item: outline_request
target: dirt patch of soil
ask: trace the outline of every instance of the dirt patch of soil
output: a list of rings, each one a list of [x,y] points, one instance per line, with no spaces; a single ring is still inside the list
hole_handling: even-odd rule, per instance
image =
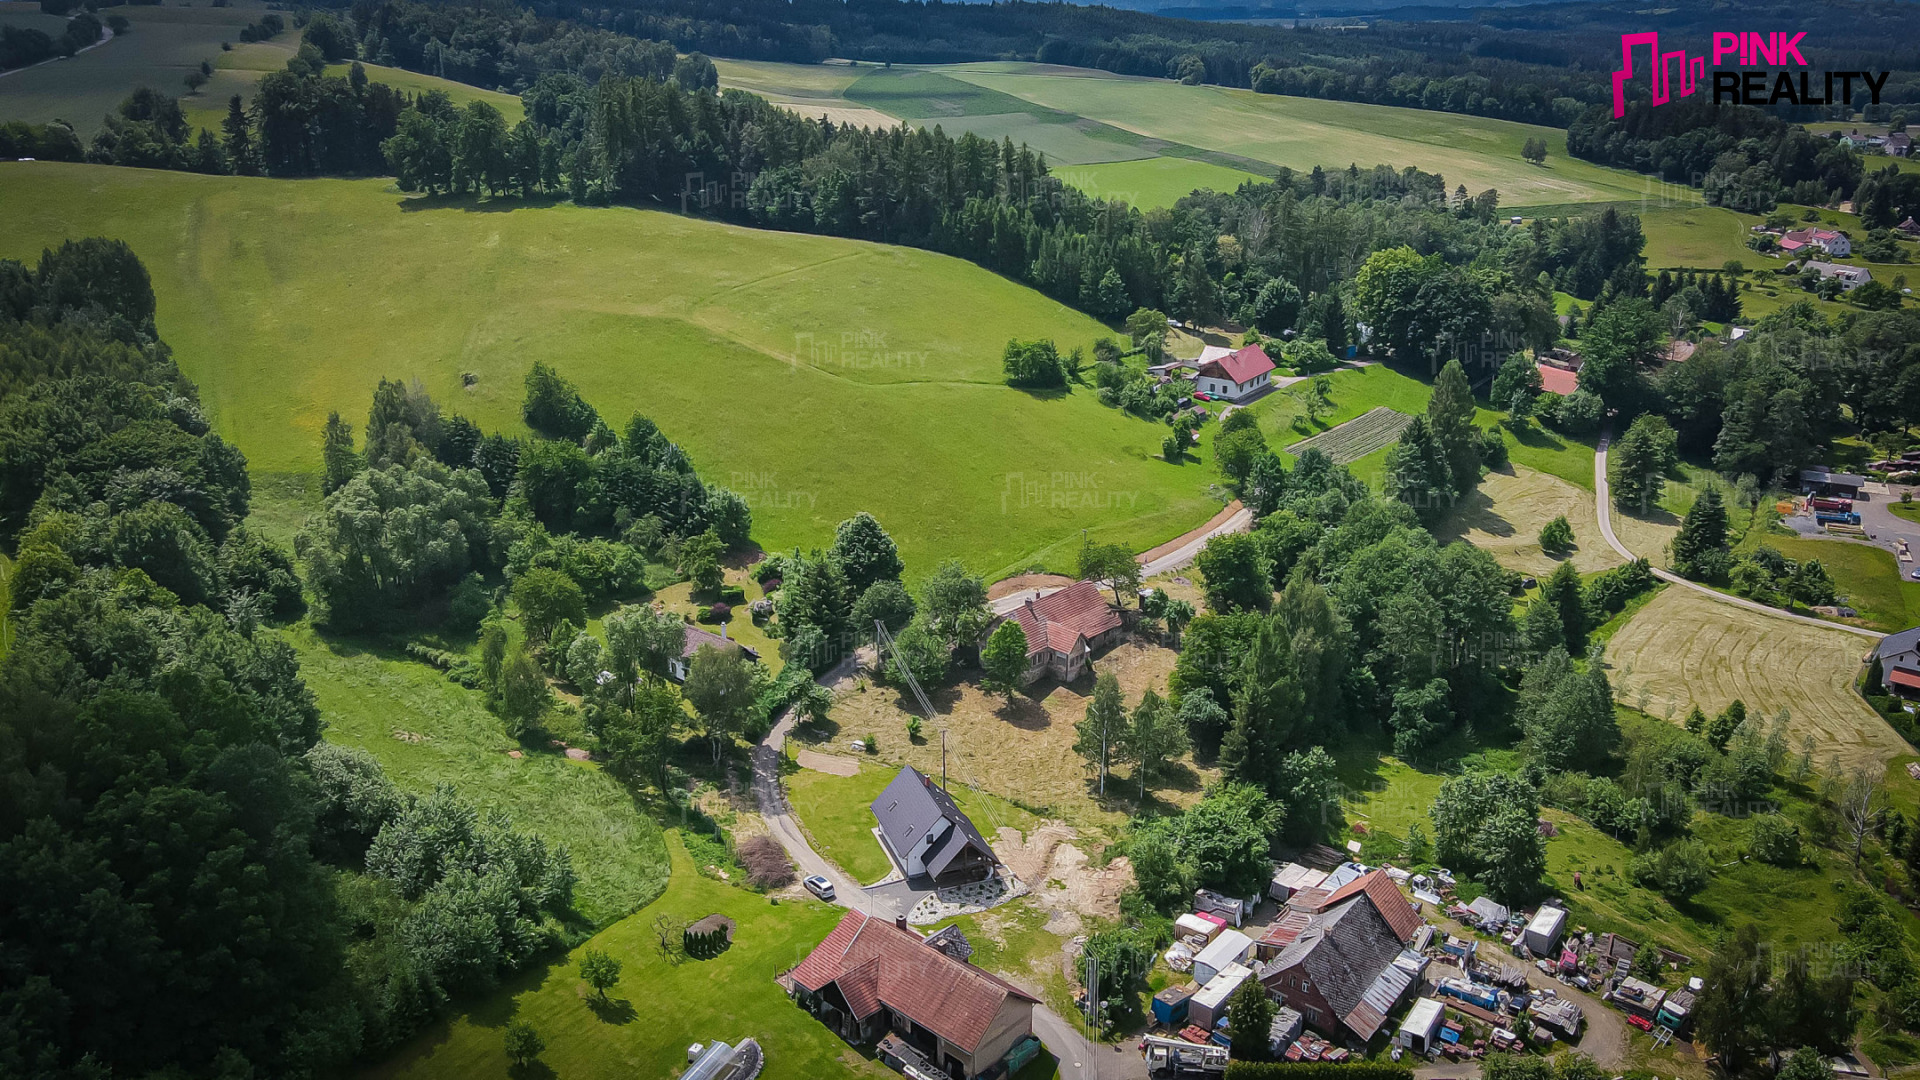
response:
[[[1061,588],[1073,584],[1076,579],[1062,575],[1039,573],[1029,573],[1006,578],[994,583],[988,587],[987,594],[989,600],[995,600],[1027,590],[1045,588]]]
[[[1087,854],[1073,842],[1079,836],[1072,828],[1052,821],[1023,837],[1019,830],[1004,827],[999,830],[993,845],[996,853],[1015,875],[1030,886],[1029,901],[1048,911],[1047,931],[1066,938],[1083,932],[1083,916],[1099,919],[1118,917],[1120,895],[1134,882],[1130,863],[1122,856],[1104,866],[1095,868]]]
[[[825,754],[803,748],[798,750],[796,757],[797,762],[801,767],[836,776],[849,777],[857,775],[859,771],[859,762],[854,759],[838,755]]]

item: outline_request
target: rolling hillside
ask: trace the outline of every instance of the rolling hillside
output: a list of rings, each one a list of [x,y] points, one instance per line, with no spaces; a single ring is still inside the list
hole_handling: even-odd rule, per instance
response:
[[[992,576],[1038,563],[1067,567],[1083,530],[1142,550],[1207,519],[1218,507],[1203,495],[1213,470],[1157,460],[1163,428],[1100,406],[1088,391],[1048,399],[1003,386],[999,358],[1008,337],[1053,337],[1066,349],[1108,332],[1095,321],[962,261],[911,249],[738,228],[642,210],[488,206],[397,197],[383,180],[294,182],[46,163],[0,164],[0,198],[12,227],[0,233],[0,257],[30,256],[65,237],[102,234],[129,240],[154,274],[161,331],[202,393],[214,421],[263,474],[316,470],[322,427],[331,409],[360,425],[379,377],[420,378],[443,405],[488,427],[521,430],[522,377],[535,359],[554,364],[615,422],[643,410],[684,443],[708,480],[739,490],[753,503],[757,537],[770,549],[826,544],[837,521],[866,508],[892,530],[914,575],[951,555]]]

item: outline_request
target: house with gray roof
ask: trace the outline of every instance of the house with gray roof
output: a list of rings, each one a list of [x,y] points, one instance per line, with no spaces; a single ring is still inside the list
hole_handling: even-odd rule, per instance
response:
[[[1905,697],[1920,697],[1920,627],[1915,627],[1884,636],[1876,648],[1875,656],[1880,666],[1882,691],[1889,695]]]
[[[941,886],[983,880],[991,875],[998,863],[990,845],[944,789],[909,765],[901,770],[869,807],[878,822],[878,833],[892,860],[909,879],[929,879]]]
[[[1334,1037],[1349,1035],[1366,1042],[1380,1029],[1386,1014],[1417,979],[1393,968],[1403,949],[1402,940],[1372,903],[1362,895],[1320,913],[1292,943],[1259,969],[1260,982],[1281,1004],[1299,1011],[1309,1026]]]

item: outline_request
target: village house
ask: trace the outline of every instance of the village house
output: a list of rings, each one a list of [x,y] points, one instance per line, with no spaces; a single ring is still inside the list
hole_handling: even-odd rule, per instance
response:
[[[1844,257],[1851,254],[1850,240],[1845,234],[1833,230],[1811,229],[1790,230],[1783,234],[1780,244],[1782,250],[1792,252],[1808,247],[1815,248],[1832,257]]]
[[[1028,600],[1006,617],[1018,621],[1026,637],[1028,666],[1021,680],[1026,685],[1046,674],[1067,683],[1080,676],[1092,654],[1118,641],[1124,627],[1118,613],[1109,606],[1093,582],[1080,581],[1044,597]]]
[[[1226,355],[1203,360],[1194,378],[1195,390],[1216,398],[1237,402],[1269,386],[1271,372],[1275,370],[1275,365],[1259,345],[1249,345]]]
[[[850,910],[833,930],[790,975],[795,1002],[854,1046],[878,1043],[880,1055],[898,1068],[968,1080],[993,1073],[1032,1036],[1032,1018],[1037,999],[1007,982],[932,946],[906,925],[904,917],[891,922]]]
[[[1814,270],[1823,279],[1839,279],[1843,292],[1849,292],[1872,280],[1870,272],[1863,268],[1848,266],[1815,260],[1808,260],[1802,266],[1802,270]]]
[[[1417,958],[1406,964],[1399,963],[1404,943],[1368,896],[1358,894],[1313,916],[1299,936],[1257,971],[1260,982],[1278,1002],[1300,1012],[1308,1025],[1333,1037],[1349,1035],[1364,1043],[1380,1030],[1387,1016],[1417,980],[1420,966]]]
[[[941,887],[983,880],[991,875],[999,862],[987,841],[945,790],[911,766],[904,767],[869,807],[878,823],[879,836],[893,862],[909,880],[928,879]]]
[[[1920,238],[1920,222],[1916,222],[1914,218],[1910,216],[1896,226],[1897,231],[1909,238]]]
[[[1905,698],[1920,698],[1920,626],[1884,636],[1875,649],[1875,658],[1880,666],[1882,691],[1886,694]]]
[[[1911,136],[1904,132],[1897,132],[1886,136],[1883,145],[1884,152],[1890,156],[1903,157],[1909,156],[1912,145]]]
[[[725,637],[724,623],[720,634],[716,634],[692,624],[686,624],[684,631],[683,649],[678,657],[669,657],[667,661],[669,679],[676,683],[684,683],[689,673],[693,657],[702,647],[710,647],[723,651],[731,649],[737,650],[749,660],[757,663],[759,659],[758,651]]]

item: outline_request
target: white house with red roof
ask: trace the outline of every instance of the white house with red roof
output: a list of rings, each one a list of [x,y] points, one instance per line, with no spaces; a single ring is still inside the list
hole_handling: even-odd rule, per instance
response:
[[[1061,682],[1070,682],[1081,674],[1092,654],[1114,643],[1122,633],[1122,619],[1106,602],[1093,582],[1079,581],[1044,597],[1029,600],[1006,616],[1018,621],[1026,637],[1028,668],[1022,679],[1023,685],[1050,673]]]
[[[864,1046],[890,1033],[882,1053],[910,1061],[915,1055],[957,1080],[972,1080],[995,1069],[1015,1047],[1032,1034],[1032,1015],[1037,999],[1011,984],[945,952],[904,925],[849,911],[834,929],[790,975],[793,996],[800,1005],[850,1043]]]
[[[1802,229],[1784,232],[1779,246],[1784,251],[1795,252],[1810,246],[1817,248],[1834,258],[1851,255],[1850,239],[1843,233],[1826,229]]]
[[[1203,361],[1194,377],[1195,390],[1228,401],[1239,401],[1269,385],[1275,365],[1258,344],[1246,346],[1223,356]]]

